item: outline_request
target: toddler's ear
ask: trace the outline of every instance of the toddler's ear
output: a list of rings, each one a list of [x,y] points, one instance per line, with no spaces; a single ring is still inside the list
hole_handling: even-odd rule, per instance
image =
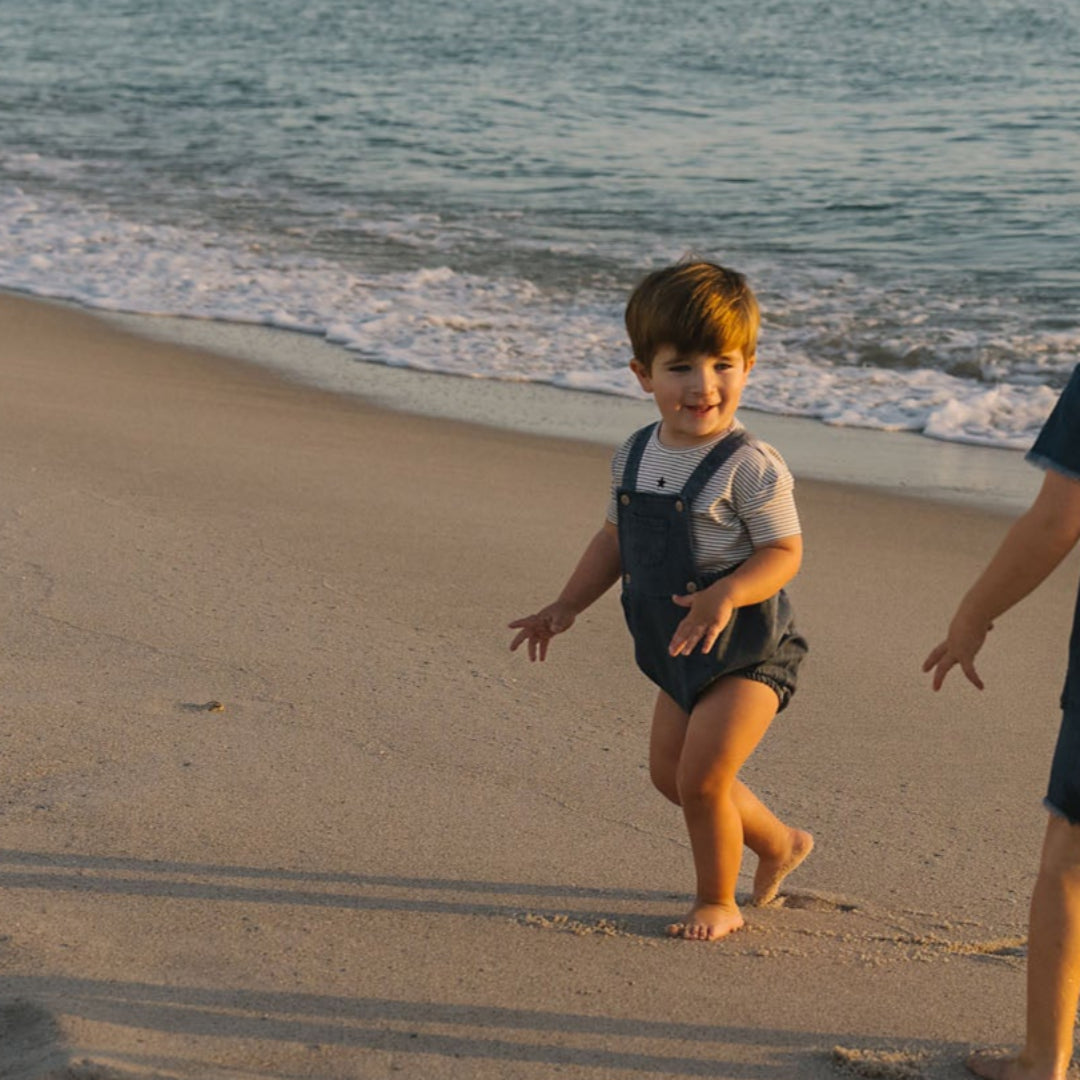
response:
[[[636,358],[632,358],[629,365],[636,377],[643,390],[647,393],[652,393],[653,389],[651,377],[648,369]]]

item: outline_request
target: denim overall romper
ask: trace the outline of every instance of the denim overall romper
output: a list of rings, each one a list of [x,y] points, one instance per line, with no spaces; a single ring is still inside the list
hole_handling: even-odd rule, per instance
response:
[[[670,657],[667,646],[688,610],[674,603],[671,596],[697,592],[736,569],[700,573],[695,566],[690,507],[715,471],[739,447],[754,440],[742,429],[721,440],[701,461],[678,493],[668,494],[636,491],[638,469],[646,446],[657,425],[653,424],[635,433],[617,492],[617,525],[623,576],[622,606],[634,643],[638,667],[688,714],[703,691],[720,677],[735,673],[770,685],[778,694],[780,710],[786,706],[795,688],[797,668],[809,647],[794,627],[790,604],[783,590],[766,601],[737,609],[709,654],[696,650],[689,655]]]

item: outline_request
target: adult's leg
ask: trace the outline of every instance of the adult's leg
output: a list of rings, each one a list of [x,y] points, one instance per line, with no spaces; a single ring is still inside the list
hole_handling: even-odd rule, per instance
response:
[[[970,1070],[989,1080],[1065,1080],[1073,1048],[1073,1032],[1080,989],[1080,827],[1052,813],[1047,827],[1039,870],[1031,902],[1027,978],[1027,1035],[1024,1050],[1016,1057],[1002,1057],[982,1052],[971,1055],[967,1063]]]

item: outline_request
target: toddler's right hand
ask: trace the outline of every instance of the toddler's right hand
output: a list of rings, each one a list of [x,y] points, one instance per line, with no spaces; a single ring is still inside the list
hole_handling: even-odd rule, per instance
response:
[[[556,601],[534,614],[511,622],[508,628],[520,630],[509,647],[514,652],[522,643],[527,641],[530,661],[545,660],[550,640],[556,635],[570,629],[577,615],[568,605]]]

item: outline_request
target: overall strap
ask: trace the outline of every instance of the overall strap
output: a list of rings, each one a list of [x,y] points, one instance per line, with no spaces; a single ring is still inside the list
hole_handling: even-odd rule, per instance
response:
[[[644,451],[653,432],[659,426],[659,422],[647,425],[647,426],[634,433],[623,472],[622,481],[622,487],[628,490],[636,490],[638,470]]]
[[[689,504],[697,497],[711,477],[730,456],[742,446],[752,440],[748,433],[743,429],[733,432],[719,441],[699,463],[683,486],[681,493],[685,501]]]

